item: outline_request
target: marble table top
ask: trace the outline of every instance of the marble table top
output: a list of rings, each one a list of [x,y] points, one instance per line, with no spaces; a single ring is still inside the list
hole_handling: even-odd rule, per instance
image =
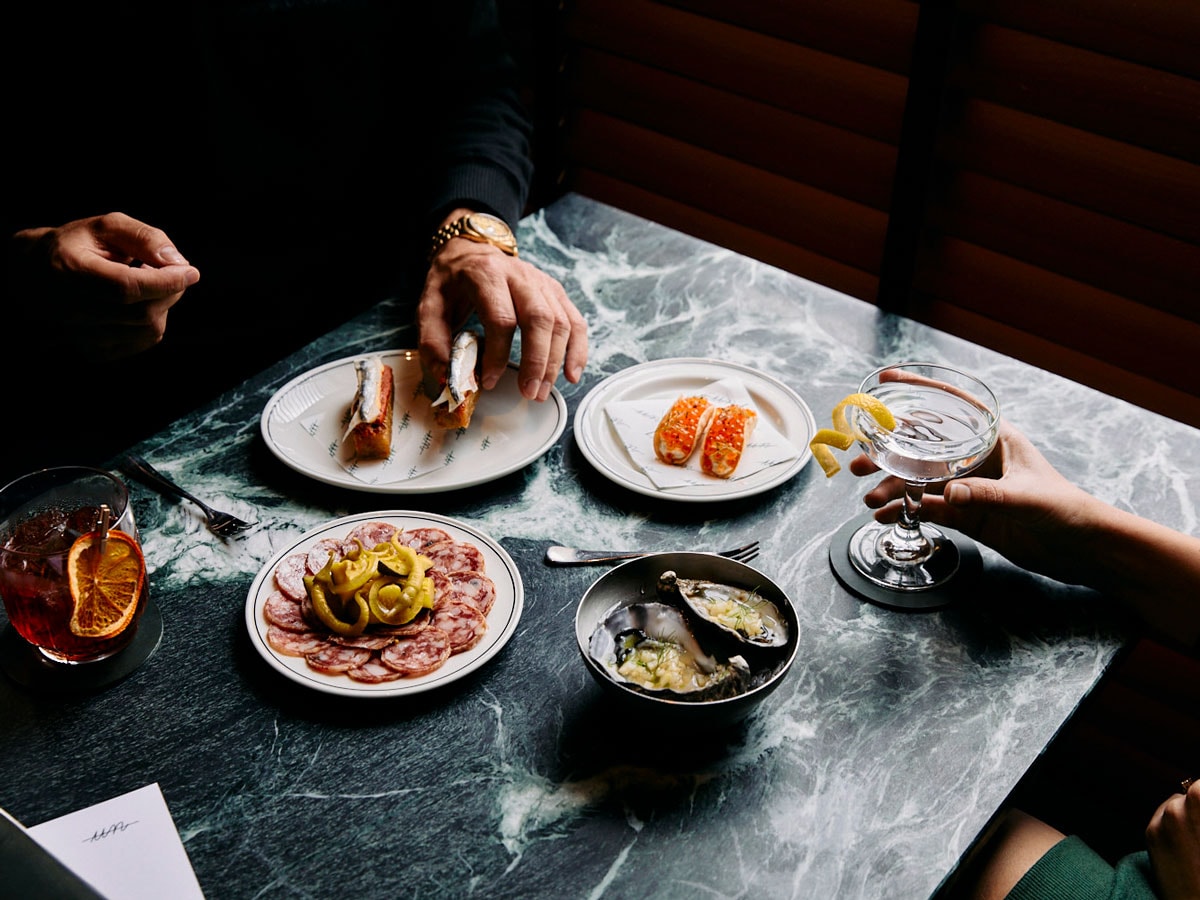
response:
[[[307,369],[354,353],[416,344],[407,307],[386,302],[135,448],[195,493],[258,524],[243,537],[223,543],[206,531],[196,509],[133,486],[154,597],[165,621],[162,645],[132,676],[94,694],[43,696],[0,678],[0,757],[6,762],[0,805],[29,826],[154,782],[159,782],[204,892],[211,898],[387,897],[926,897],[936,892],[1021,778],[1130,637],[1126,623],[1101,597],[1020,571],[984,547],[984,572],[972,597],[944,611],[903,614],[859,601],[837,582],[826,558],[831,535],[861,508],[870,481],[844,474],[828,481],[814,462],[788,482],[761,495],[715,504],[667,502],[616,486],[592,470],[568,429],[542,459],[480,487],[427,495],[379,496],[321,484],[282,465],[263,445],[258,416],[276,389]],[[879,364],[914,357],[958,365],[991,383],[1005,411],[1066,475],[1116,504],[1193,532],[1200,514],[1200,432],[728,251],[572,194],[520,223],[522,254],[560,279],[589,320],[592,356],[581,385],[558,384],[571,413],[603,378],[644,360],[713,357],[768,372],[797,390],[823,425],[833,404]],[[247,591],[263,564],[302,532],[346,514],[387,509],[430,511],[466,522],[497,539],[516,562],[525,585],[524,614],[510,643],[482,670],[441,690],[369,702],[317,693],[282,678],[253,651],[244,620]],[[780,688],[744,723],[718,735],[654,734],[614,715],[579,658],[572,627],[577,600],[601,570],[549,568],[542,562],[546,545],[716,549],[754,538],[763,542],[757,565],[795,601],[802,633],[796,664]]]

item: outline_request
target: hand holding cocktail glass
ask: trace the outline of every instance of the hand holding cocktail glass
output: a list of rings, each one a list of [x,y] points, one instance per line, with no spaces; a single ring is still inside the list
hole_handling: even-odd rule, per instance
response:
[[[961,567],[965,553],[975,552],[970,540],[921,521],[920,512],[925,486],[966,475],[982,464],[996,443],[1000,408],[991,390],[979,379],[943,365],[909,363],[880,368],[863,380],[858,392],[839,404],[834,417],[835,430],[819,433],[812,448],[829,475],[838,469],[827,444],[846,450],[856,442],[877,467],[905,481],[904,504],[897,522],[888,525],[871,520],[850,531],[840,531],[830,552],[835,571],[854,592],[891,606],[927,608],[949,602],[944,591]]]
[[[133,643],[147,599],[146,569],[125,485],[106,471],[82,467],[65,467],[38,471],[18,479],[0,489],[0,591],[11,626],[46,659],[61,664],[93,663],[116,656]]]

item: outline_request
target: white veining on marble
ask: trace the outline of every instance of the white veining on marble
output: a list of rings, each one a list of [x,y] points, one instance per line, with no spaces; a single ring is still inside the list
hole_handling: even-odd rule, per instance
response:
[[[728,506],[682,508],[619,490],[587,468],[569,429],[557,447],[525,470],[476,491],[396,502],[308,484],[270,458],[258,436],[258,415],[273,392],[301,371],[369,349],[415,346],[409,308],[397,301],[336,332],[136,449],[199,496],[258,525],[242,537],[224,543],[207,532],[197,508],[136,489],[135,507],[166,624],[163,644],[135,681],[138,713],[119,690],[87,704],[38,715],[15,703],[11,741],[51,757],[57,735],[77,725],[123,735],[129,778],[159,779],[204,888],[213,896],[329,896],[376,891],[427,896],[539,897],[716,896],[916,898],[932,893],[1106,665],[1125,635],[1095,596],[1019,572],[985,548],[985,580],[973,600],[945,613],[908,616],[861,603],[839,586],[828,569],[829,536],[859,512],[871,479],[825,478],[814,464],[774,491]],[[1088,490],[1175,527],[1195,531],[1200,503],[1200,445],[1196,431],[717,248],[573,196],[521,223],[522,254],[560,279],[590,321],[592,354],[582,385],[558,384],[571,409],[602,378],[635,363],[664,357],[711,356],[760,369],[792,385],[824,426],[833,404],[880,364],[913,357],[959,365],[992,384],[1006,414]],[[246,649],[241,612],[252,579],[266,561],[302,532],[353,511],[408,506],[461,518],[514,548],[526,583],[526,609],[516,636],[479,677],[423,700],[345,705],[279,684]],[[753,538],[763,542],[757,565],[783,587],[796,606],[802,636],[794,669],[756,714],[733,733],[692,744],[626,732],[621,722],[598,721],[597,690],[579,659],[571,623],[579,595],[598,572],[550,570],[539,562],[543,544],[664,549],[731,546]],[[343,828],[357,841],[353,860],[313,853],[314,842]],[[68,774],[112,765],[80,740]],[[14,802],[49,814],[51,801],[31,783]],[[85,793],[91,786],[76,775],[62,789]],[[397,770],[379,775],[380,758],[396,760]]]

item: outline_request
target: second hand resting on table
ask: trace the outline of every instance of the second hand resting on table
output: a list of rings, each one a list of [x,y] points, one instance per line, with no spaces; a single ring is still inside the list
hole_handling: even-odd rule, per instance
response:
[[[1015,564],[1061,581],[1095,588],[1122,603],[1159,637],[1195,649],[1200,638],[1200,540],[1107,504],[1062,477],[1020,430],[1002,421],[999,439],[989,459],[973,476],[952,481],[924,497],[922,519],[953,528],[993,548]],[[1200,781],[1163,801],[1146,828],[1147,851],[1158,895],[1170,899],[1200,897]],[[1060,853],[1054,860],[1045,857],[1066,835],[1036,819],[1013,809],[985,852],[985,861],[966,895],[983,900],[1003,899],[1043,857],[1047,866],[1070,867],[1081,858]],[[882,522],[898,519],[904,486],[901,479],[886,477],[863,497]],[[863,477],[879,470],[864,454],[851,461],[850,471]],[[1040,874],[1021,884],[1022,897],[1039,897]],[[1090,854],[1086,848],[1071,852]]]

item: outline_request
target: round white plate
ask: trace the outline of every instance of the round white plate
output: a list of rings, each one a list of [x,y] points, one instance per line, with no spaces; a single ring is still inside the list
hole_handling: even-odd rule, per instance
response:
[[[519,392],[516,366],[510,365],[494,389],[482,393],[466,435],[489,439],[486,461],[462,457],[443,467],[409,478],[399,474],[372,483],[357,477],[340,464],[327,445],[313,438],[302,425],[321,415],[341,421],[353,398],[358,383],[353,364],[361,355],[331,362],[301,374],[279,389],[266,404],[260,420],[261,434],[273,454],[287,466],[318,481],[366,492],[388,494],[432,493],[470,487],[505,476],[538,459],[551,448],[565,430],[567,419],[566,403],[556,387],[543,403],[526,400]],[[420,360],[415,350],[395,350],[378,353],[393,369],[398,383],[419,378]],[[397,391],[396,419],[402,418],[402,399]]]
[[[573,427],[575,438],[586,459],[606,478],[633,491],[653,497],[690,502],[728,500],[755,495],[782,484],[798,473],[811,458],[809,442],[817,430],[812,412],[796,392],[778,380],[746,366],[712,359],[679,358],[652,361],[632,366],[605,379],[588,393],[576,411]],[[800,451],[795,459],[734,481],[713,478],[702,485],[663,490],[657,487],[633,462],[604,411],[607,404],[619,401],[637,401],[660,398],[671,401],[683,394],[701,393],[706,385],[733,377],[743,382],[758,413]]]
[[[433,514],[407,511],[384,511],[357,514],[335,520],[301,535],[278,552],[259,572],[249,590],[245,610],[246,623],[252,644],[268,664],[287,678],[306,687],[332,694],[373,698],[414,694],[446,685],[475,671],[494,657],[514,634],[523,609],[523,582],[514,561],[500,545],[489,536],[457,520]],[[290,554],[305,551],[324,537],[344,537],[357,525],[372,521],[388,522],[400,529],[435,527],[448,532],[454,539],[471,543],[482,551],[485,561],[485,573],[496,585],[496,598],[487,618],[487,630],[482,640],[469,650],[451,655],[439,669],[427,675],[378,684],[359,683],[344,675],[327,675],[309,668],[304,659],[277,653],[266,641],[267,622],[262,614],[266,599],[276,589],[273,578],[276,567]]]

